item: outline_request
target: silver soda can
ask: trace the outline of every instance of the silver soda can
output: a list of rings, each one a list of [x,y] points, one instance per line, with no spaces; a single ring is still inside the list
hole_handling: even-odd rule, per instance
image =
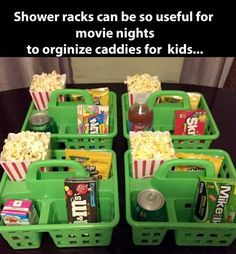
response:
[[[47,132],[56,133],[57,131],[56,123],[53,120],[48,114],[49,113],[43,112],[36,112],[30,117],[29,122],[29,128],[31,131],[42,132]]]
[[[164,197],[162,193],[154,189],[146,189],[138,193],[137,200],[137,202],[135,210],[135,219],[139,221],[155,221],[160,222],[167,221],[167,215],[165,201]]]

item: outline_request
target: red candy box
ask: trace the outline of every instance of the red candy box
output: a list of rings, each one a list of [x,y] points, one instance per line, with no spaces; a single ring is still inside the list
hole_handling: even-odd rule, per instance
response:
[[[177,135],[204,135],[206,123],[206,113],[203,109],[200,109],[196,110],[177,110],[175,113],[175,125],[174,134]]]

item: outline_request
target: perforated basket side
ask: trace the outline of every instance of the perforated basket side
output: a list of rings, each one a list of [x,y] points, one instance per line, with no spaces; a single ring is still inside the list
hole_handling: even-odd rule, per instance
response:
[[[186,228],[177,230],[175,230],[175,240],[177,245],[192,246],[229,246],[236,238],[236,230],[234,229],[230,229],[230,227],[227,229],[207,229],[205,226],[204,228],[194,229],[190,228]]]
[[[3,237],[13,249],[36,249],[40,247],[41,245],[41,244],[43,233],[38,232],[24,231],[15,232],[13,227],[12,229],[12,227],[8,229],[10,230],[1,233]]]

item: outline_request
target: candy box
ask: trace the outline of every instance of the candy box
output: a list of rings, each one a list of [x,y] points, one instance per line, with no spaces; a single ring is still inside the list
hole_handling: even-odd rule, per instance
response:
[[[63,75],[57,74],[54,70],[53,72],[48,74],[44,73],[40,75],[34,74],[32,80],[31,85],[29,90],[33,101],[37,110],[43,110],[48,109],[48,104],[50,97],[51,92],[58,89],[64,89],[66,85],[66,74],[61,74]],[[63,97],[61,96],[60,95],[59,100],[59,101],[63,101]]]
[[[7,225],[20,225],[37,224],[38,222],[38,216],[34,206],[31,200],[21,200],[9,199],[5,204],[2,211],[1,212],[1,216],[6,226]]]
[[[206,122],[206,114],[205,110],[199,109],[197,110],[177,110],[175,113],[175,125],[174,134],[177,135],[204,135]]]
[[[65,185],[66,203],[68,219],[68,223],[79,223],[98,222],[98,215],[97,192],[97,187],[96,180],[90,177],[84,178],[79,178],[73,177],[75,178],[67,178],[64,183]]]
[[[236,223],[235,211],[236,213],[236,180],[231,179],[213,178],[200,177],[200,181],[197,193],[195,204],[195,208],[194,221],[198,222],[211,223]]]
[[[104,134],[109,133],[109,106],[93,105],[79,105],[77,106],[78,124],[78,133],[83,134]]]
[[[50,133],[33,132],[27,131],[26,132],[14,133],[9,133],[2,151],[0,155],[0,163],[3,168],[9,177],[13,181],[21,181],[25,179],[28,169],[29,165],[34,161],[48,159],[51,157],[50,143]],[[46,168],[41,168],[42,172],[46,170]]]

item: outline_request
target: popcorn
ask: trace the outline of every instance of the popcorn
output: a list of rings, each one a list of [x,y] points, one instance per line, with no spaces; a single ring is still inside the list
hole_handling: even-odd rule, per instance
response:
[[[137,160],[142,159],[151,159],[166,160],[170,159],[175,158],[175,153],[172,142],[170,134],[168,131],[163,132],[157,131],[155,132],[148,131],[144,132],[130,132],[130,136],[131,150],[133,158]]]
[[[7,139],[4,140],[5,144],[3,147],[3,151],[2,151],[0,160],[3,161],[28,161],[32,162],[38,160],[43,160],[47,158],[49,144],[50,142],[50,133],[34,132],[27,131],[25,132],[21,132],[16,134],[12,133],[9,134]]]
[[[33,75],[33,76],[30,88],[30,93],[35,106],[37,110],[44,110],[48,109],[48,105],[50,98],[51,93],[55,90],[62,89],[66,88],[65,87],[66,81],[66,75],[64,74],[61,75],[56,73],[54,70],[53,72],[48,74],[44,73],[40,75],[37,74]],[[63,96],[59,96],[59,101],[63,101],[64,100]]]
[[[51,92],[58,89],[63,89],[65,86],[65,82],[66,76],[64,73],[63,75],[57,74],[55,70],[53,72],[48,74],[44,73],[43,73],[40,75],[37,74],[33,75],[32,81],[31,83],[30,90],[37,91],[46,91]]]
[[[158,131],[154,132],[148,131],[143,132],[142,130],[138,132],[130,132],[130,139],[132,160],[133,178],[142,178],[151,177],[154,173],[155,169],[156,171],[164,161],[175,158],[175,153],[172,142],[170,134],[168,131],[162,132]]]
[[[127,80],[124,81],[125,84],[127,84],[128,92],[131,93],[150,93],[161,90],[161,84],[159,80],[158,76],[150,76],[149,74],[145,73],[143,74],[136,74],[132,76],[127,76]]]

